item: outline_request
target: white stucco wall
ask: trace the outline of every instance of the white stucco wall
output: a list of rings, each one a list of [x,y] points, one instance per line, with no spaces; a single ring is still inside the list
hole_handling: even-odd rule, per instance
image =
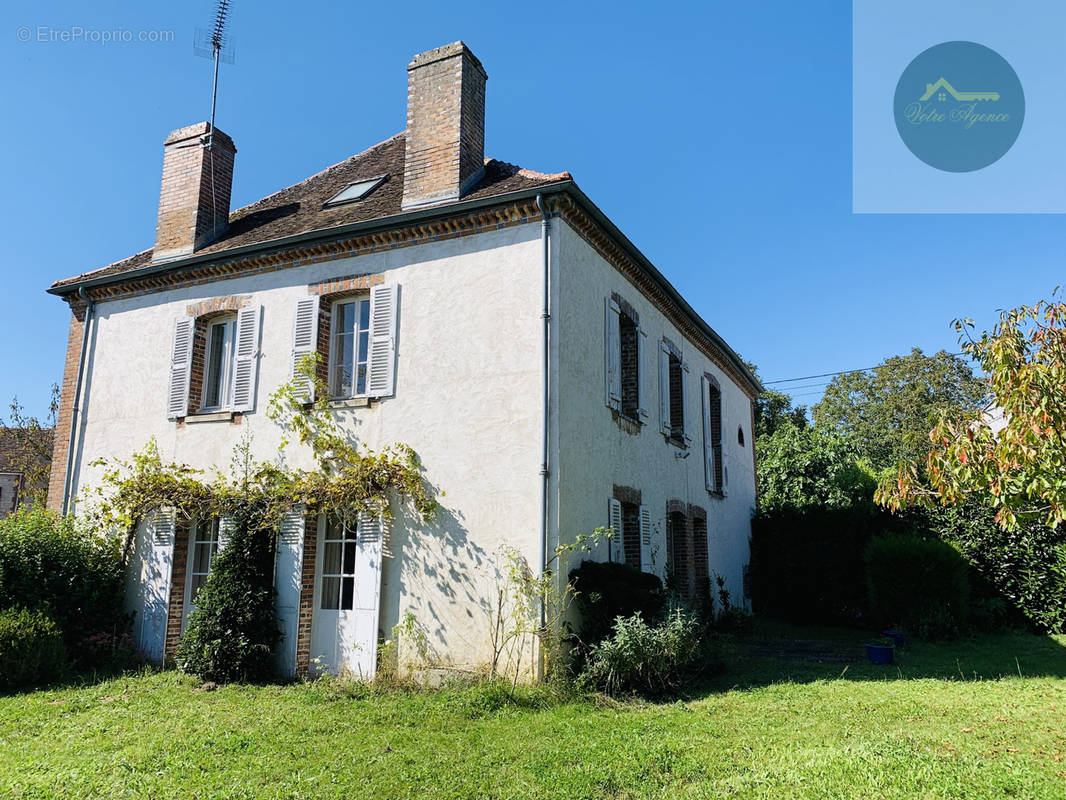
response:
[[[558,434],[563,445],[558,466],[559,534],[563,542],[607,524],[608,504],[615,484],[640,490],[642,503],[651,508],[655,570],[662,578],[666,555],[665,526],[667,502],[672,499],[704,508],[707,513],[710,569],[724,576],[733,602],[742,603],[743,566],[749,561],[750,518],[755,504],[750,398],[690,342],[634,286],[566,224],[558,224],[559,262],[553,317],[558,337]],[[642,329],[647,333],[640,367],[648,419],[637,435],[625,431],[605,404],[604,303],[614,291],[636,309]],[[664,335],[681,348],[690,371],[686,377],[686,424],[692,440],[688,458],[677,458],[684,451],[667,442],[659,430],[658,344]],[[723,459],[728,478],[724,497],[714,496],[705,489],[701,393],[701,377],[705,371],[716,377],[722,390]],[[738,445],[737,427],[743,428],[745,445]],[[604,551],[594,555],[605,561]]]
[[[395,395],[369,407],[337,412],[354,438],[376,450],[391,443],[406,442],[420,454],[427,479],[442,496],[439,517],[427,526],[399,516],[390,533],[391,558],[384,560],[380,626],[386,633],[409,610],[416,614],[434,658],[468,667],[488,661],[489,609],[494,588],[492,560],[501,540],[516,546],[533,564],[538,552],[541,408],[541,249],[539,224],[529,224],[467,237],[98,304],[91,338],[82,435],[76,462],[75,493],[98,483],[101,471],[88,465],[99,457],[126,458],[154,437],[165,460],[228,471],[234,445],[250,434],[253,454],[264,461],[278,458],[281,431],[265,415],[269,394],[290,377],[294,301],[307,295],[307,285],[351,274],[376,273],[401,285]],[[227,422],[178,425],[165,417],[173,321],[192,303],[233,294],[247,295],[263,309],[256,406],[237,426]],[[293,444],[282,455],[288,465],[311,468],[310,453]]]

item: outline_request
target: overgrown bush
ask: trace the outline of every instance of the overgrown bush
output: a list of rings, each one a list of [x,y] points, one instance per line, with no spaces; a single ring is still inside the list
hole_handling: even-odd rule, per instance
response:
[[[1016,609],[1035,629],[1045,633],[1066,633],[1066,525],[1052,529],[1038,522],[1022,522],[1014,531],[1004,531],[994,521],[995,510],[975,503],[956,507],[924,510],[927,527],[939,537],[954,544],[969,562],[988,589],[976,609],[981,617],[975,623],[985,626],[1001,614],[998,605],[990,601],[998,599],[1006,605],[1002,612],[1003,621],[1009,624]]]
[[[750,575],[753,605],[755,613],[801,624],[825,624],[866,625],[868,613],[864,553],[867,543],[874,534],[902,529],[906,522],[872,506],[837,509],[814,507],[803,510],[786,509],[758,514],[752,522]]]
[[[276,617],[273,579],[274,541],[271,529],[255,527],[253,520],[261,518],[247,507],[241,507],[233,517],[233,526],[227,545],[218,552],[205,583],[197,595],[195,608],[189,615],[186,630],[178,646],[177,661],[180,668],[205,680],[224,682],[267,680],[272,674],[271,653],[281,636]]]
[[[580,616],[577,633],[582,645],[592,646],[611,634],[616,618],[632,616],[639,613],[645,621],[657,621],[665,607],[666,595],[662,583],[657,576],[621,563],[585,561],[569,573],[569,579],[576,594],[576,605]]]
[[[592,647],[582,677],[583,682],[611,694],[634,692],[653,695],[677,688],[705,662],[703,624],[695,613],[678,607],[670,610],[658,624],[649,624],[640,612],[615,619],[611,635]]]
[[[60,627],[42,611],[10,608],[0,612],[0,691],[46,684],[60,676],[67,667],[66,653]]]
[[[64,518],[38,507],[17,512],[0,521],[0,609],[23,608],[44,610],[61,630],[67,649],[80,665],[80,642],[87,636],[98,633],[120,636],[128,629],[129,620],[123,609],[123,570],[119,545],[115,540],[102,538],[79,528],[71,517]]]
[[[865,554],[866,570],[871,612],[877,625],[899,625],[923,638],[938,638],[956,633],[966,624],[969,614],[970,588],[967,563],[954,547],[937,539],[910,534],[878,536],[868,543]]]

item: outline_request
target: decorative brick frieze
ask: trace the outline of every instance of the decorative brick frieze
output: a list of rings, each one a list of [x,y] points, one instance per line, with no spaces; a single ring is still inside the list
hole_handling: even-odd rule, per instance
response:
[[[341,295],[352,293],[369,291],[371,287],[384,282],[384,277],[380,274],[361,274],[334,278],[315,284],[309,285],[308,290],[309,294],[317,294],[324,299],[328,298],[331,301]]]

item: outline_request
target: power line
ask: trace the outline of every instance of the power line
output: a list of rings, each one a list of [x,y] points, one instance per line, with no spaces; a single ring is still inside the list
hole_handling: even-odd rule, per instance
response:
[[[763,386],[768,385],[794,382],[798,381],[839,376],[849,374],[871,371],[885,365],[881,364],[873,367],[856,369],[805,376],[787,379],[782,379],[771,381],[763,381]],[[947,354],[951,357],[965,355],[962,352]],[[924,358],[931,359],[937,356],[923,356]]]

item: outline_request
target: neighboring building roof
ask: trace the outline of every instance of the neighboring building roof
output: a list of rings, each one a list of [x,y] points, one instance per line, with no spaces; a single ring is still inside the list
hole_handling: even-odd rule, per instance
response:
[[[20,460],[20,454],[25,446],[20,444],[16,429],[5,427],[0,427],[0,472],[20,472],[16,465]],[[33,443],[33,448],[39,452],[50,452],[54,432],[53,428],[42,428],[35,431],[24,430],[20,432]],[[44,464],[46,459],[41,459]]]
[[[405,135],[401,133],[287,188],[231,213],[228,231],[214,242],[197,250],[195,256],[226,251],[233,248],[265,243],[290,236],[401,214],[405,153]],[[508,163],[487,159],[484,178],[462,196],[463,201],[483,199],[570,180],[570,173],[546,174],[525,170]],[[92,272],[54,282],[52,291],[88,280],[119,274],[152,264],[152,249],[148,249]],[[333,207],[323,207],[327,201],[351,183],[387,174],[387,180],[367,197],[357,202]]]

